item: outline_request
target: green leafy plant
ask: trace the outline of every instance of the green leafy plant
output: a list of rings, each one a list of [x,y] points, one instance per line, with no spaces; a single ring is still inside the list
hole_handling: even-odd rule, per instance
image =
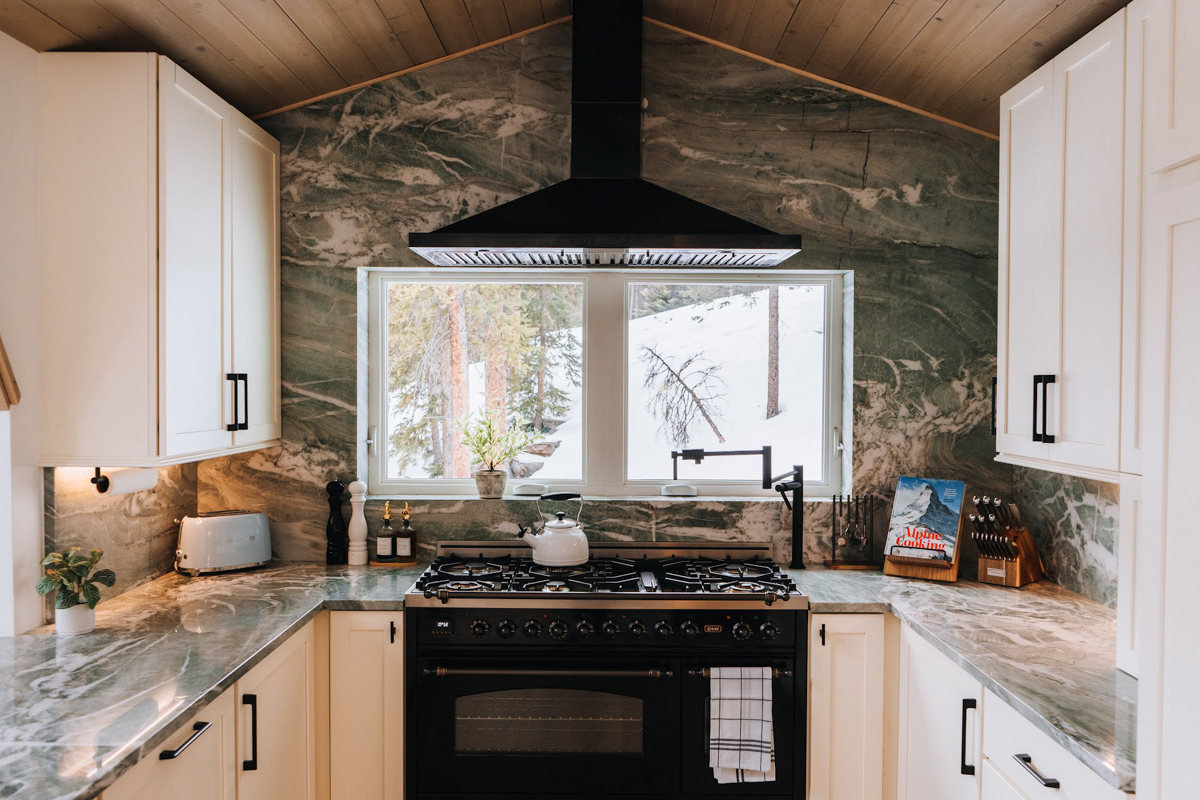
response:
[[[59,609],[67,609],[84,602],[93,610],[100,600],[100,591],[96,583],[112,588],[117,577],[111,569],[92,571],[103,555],[103,550],[95,549],[85,554],[81,548],[72,547],[61,553],[52,552],[41,562],[46,568],[46,573],[39,581],[36,588],[39,595],[44,596],[57,589],[55,606]]]
[[[474,461],[487,470],[494,470],[504,467],[539,437],[521,424],[511,424],[504,432],[496,414],[482,412],[479,416],[469,415],[460,423],[462,445],[469,451]]]

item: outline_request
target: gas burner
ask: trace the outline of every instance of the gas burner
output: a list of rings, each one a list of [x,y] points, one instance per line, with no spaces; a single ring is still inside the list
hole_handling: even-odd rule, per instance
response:
[[[772,588],[760,582],[751,580],[741,580],[733,582],[722,584],[717,587],[717,591],[736,593],[764,593],[772,590]]]
[[[545,592],[569,592],[571,587],[565,582],[557,580],[551,580],[546,582],[542,589]]]
[[[727,579],[750,579],[771,576],[775,571],[774,566],[751,562],[725,562],[705,567],[704,572],[715,577]]]
[[[559,582],[571,579],[593,575],[596,571],[594,564],[588,563],[582,565],[563,567],[553,567],[540,565],[528,567],[527,571],[530,575],[543,577]]]
[[[497,577],[503,574],[504,566],[496,563],[480,561],[456,561],[444,564],[437,567],[438,572],[443,575],[474,578],[480,579]]]
[[[455,580],[447,582],[440,587],[449,591],[458,592],[469,592],[486,591],[492,588],[492,586],[477,580]]]

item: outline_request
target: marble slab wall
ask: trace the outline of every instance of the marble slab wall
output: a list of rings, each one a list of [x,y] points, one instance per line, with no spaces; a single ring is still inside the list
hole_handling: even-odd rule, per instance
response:
[[[1014,471],[1014,497],[1022,511],[1022,520],[1033,533],[1048,576],[1064,587],[1115,609],[1117,594],[1117,544],[1119,509],[1119,486],[1027,468],[1016,467]]]
[[[992,461],[989,390],[995,367],[998,150],[996,142],[852,93],[844,92],[648,24],[644,52],[644,174],[649,180],[782,232],[804,234],[805,250],[784,268],[853,271],[852,472],[856,491],[876,494],[885,513],[899,474],[966,479],[973,488],[1008,491],[1011,471]],[[408,231],[432,229],[566,178],[569,164],[570,28],[563,24],[446,63],[268,118],[263,125],[283,143],[283,446],[206,462],[199,467],[199,508],[260,507],[272,519],[275,551],[286,559],[320,559],[324,549],[325,481],[351,478],[357,470],[358,356],[357,267],[423,267],[405,245]],[[782,559],[790,556],[790,516],[777,501],[620,501],[597,504],[585,517],[590,534],[603,539],[775,539]],[[528,502],[451,499],[415,502],[416,518],[423,540],[511,536],[534,515]],[[806,503],[807,558],[828,559],[828,503]],[[380,503],[368,503],[373,523]]]
[[[90,481],[93,471],[85,468],[45,469],[44,499],[45,507],[45,552],[60,551],[70,546],[86,550],[97,548],[105,551],[101,565],[116,571],[117,581],[113,589],[102,588],[102,596],[108,598],[147,582],[172,570],[177,543],[178,519],[197,510],[197,463],[160,468],[156,488],[119,496],[98,493]]]

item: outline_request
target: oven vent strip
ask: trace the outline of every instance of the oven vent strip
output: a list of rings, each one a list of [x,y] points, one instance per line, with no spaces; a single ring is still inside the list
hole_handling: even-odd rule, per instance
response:
[[[631,559],[675,557],[682,558],[694,558],[705,557],[717,559],[743,560],[755,557],[772,558],[773,545],[768,542],[741,542],[734,544],[726,542],[691,542],[687,543],[669,542],[590,542],[589,548],[593,556]],[[528,545],[521,543],[515,544],[503,541],[479,540],[448,540],[437,543],[436,552],[437,556],[452,555],[462,558],[530,557],[532,552]]]
[[[437,667],[433,669],[423,669],[422,674],[439,678],[459,676],[507,676],[530,677],[618,677],[658,679],[674,677],[674,672],[670,670],[649,669],[637,670],[586,670],[536,669],[528,670],[506,669],[481,669]]]

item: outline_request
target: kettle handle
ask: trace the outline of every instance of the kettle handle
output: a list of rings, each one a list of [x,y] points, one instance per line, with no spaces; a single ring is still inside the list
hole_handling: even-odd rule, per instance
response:
[[[537,507],[539,519],[544,519],[540,506],[540,502],[544,500],[549,501],[563,501],[578,500],[580,507],[576,517],[576,523],[579,523],[584,503],[582,495],[574,492],[556,492],[544,494],[538,497],[537,502]]]

